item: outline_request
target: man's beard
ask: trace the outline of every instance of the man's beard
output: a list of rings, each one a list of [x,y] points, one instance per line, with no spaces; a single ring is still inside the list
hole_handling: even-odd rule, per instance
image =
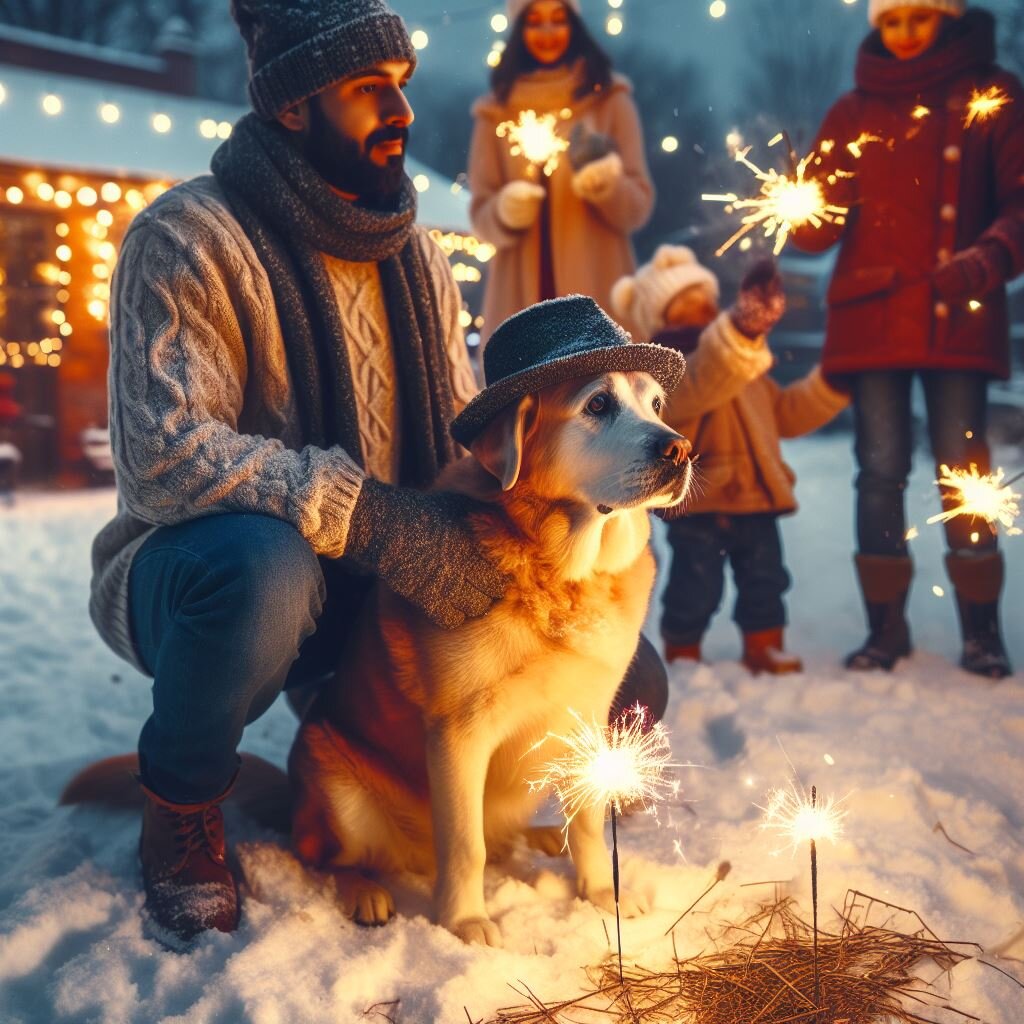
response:
[[[405,180],[404,153],[388,157],[386,164],[382,167],[373,162],[370,153],[374,145],[388,141],[402,140],[403,148],[408,139],[408,128],[385,126],[374,131],[362,142],[343,134],[324,116],[316,97],[310,100],[310,128],[303,142],[303,153],[316,171],[330,184],[339,190],[356,196],[361,204],[377,209],[395,210]]]

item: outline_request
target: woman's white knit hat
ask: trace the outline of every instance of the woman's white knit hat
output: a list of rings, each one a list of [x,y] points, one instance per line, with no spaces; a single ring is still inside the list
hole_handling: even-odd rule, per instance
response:
[[[964,14],[967,6],[966,0],[869,0],[868,11],[868,18],[871,25],[876,26],[881,16],[886,12],[903,7],[918,7],[936,11],[958,18]]]
[[[611,294],[612,307],[617,317],[628,322],[640,332],[642,340],[648,340],[665,327],[665,312],[672,299],[683,290],[694,285],[703,285],[717,300],[719,293],[718,279],[713,272],[698,262],[690,247],[665,244],[659,247],[651,261],[638,269],[634,275],[621,277],[613,287]]]
[[[529,7],[533,0],[508,0],[508,19],[510,25],[514,24],[517,18]],[[563,4],[574,11],[578,15],[582,15],[581,4],[580,0],[562,0]]]

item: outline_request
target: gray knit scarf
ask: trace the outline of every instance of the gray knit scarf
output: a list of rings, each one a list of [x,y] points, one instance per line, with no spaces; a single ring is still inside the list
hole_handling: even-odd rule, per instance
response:
[[[284,127],[248,113],[214,154],[210,166],[268,275],[284,337],[305,443],[325,448],[338,444],[364,466],[348,351],[334,293],[320,252],[345,260],[378,263],[397,370],[397,389],[402,418],[401,483],[426,486],[456,453],[447,428],[454,414],[444,336],[431,275],[415,233],[416,191],[407,177],[396,212],[375,211],[339,197],[301,154]]]

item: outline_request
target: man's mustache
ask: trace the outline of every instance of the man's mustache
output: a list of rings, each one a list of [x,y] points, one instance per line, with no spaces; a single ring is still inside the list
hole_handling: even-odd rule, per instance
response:
[[[396,126],[385,126],[376,130],[368,135],[364,144],[365,151],[369,152],[376,145],[387,142],[401,141],[404,149],[408,142],[409,132],[408,128]]]

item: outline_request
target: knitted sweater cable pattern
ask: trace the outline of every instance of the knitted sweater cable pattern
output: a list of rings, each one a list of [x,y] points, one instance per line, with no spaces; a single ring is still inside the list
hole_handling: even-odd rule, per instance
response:
[[[203,176],[169,190],[136,219],[125,238],[113,284],[111,308],[110,429],[118,486],[118,512],[94,540],[90,614],[101,636],[115,652],[142,669],[131,639],[128,614],[128,576],[133,556],[154,528],[226,512],[265,514],[293,524],[317,554],[336,558],[344,553],[350,516],[365,473],[340,446],[326,450],[304,445],[279,322],[267,276],[213,177]],[[349,340],[356,402],[369,475],[393,480],[398,440],[393,358],[377,266],[325,259]],[[441,311],[456,413],[475,395],[476,386],[458,319],[461,302],[443,252],[418,228]]]

